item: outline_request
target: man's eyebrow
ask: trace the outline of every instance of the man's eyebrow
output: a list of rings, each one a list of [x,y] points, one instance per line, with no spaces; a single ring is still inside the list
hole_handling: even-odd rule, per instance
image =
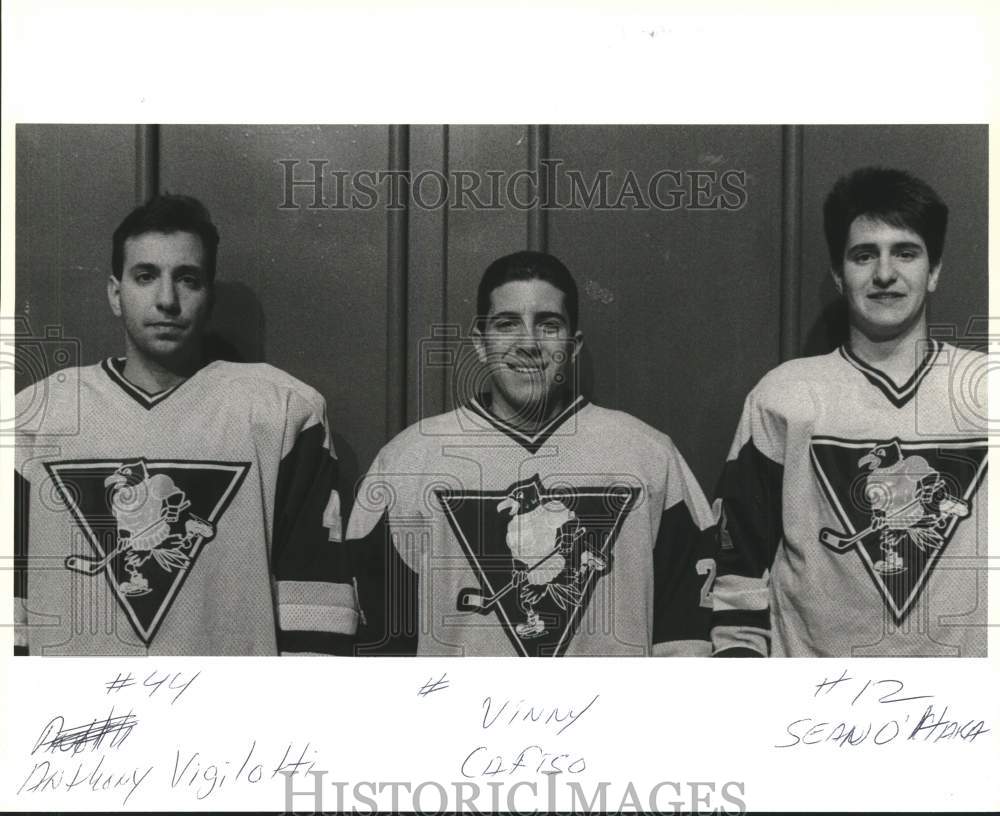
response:
[[[846,251],[851,252],[862,250],[867,250],[869,251],[878,249],[878,244],[874,242],[863,242],[848,247]],[[892,243],[890,248],[895,249],[905,248],[922,249],[921,243],[907,240]]]
[[[155,264],[148,262],[139,262],[129,267],[129,271],[159,271],[159,267]]]
[[[174,273],[188,273],[192,272],[200,274],[203,274],[204,271],[202,267],[196,264],[183,264],[185,265],[180,265],[174,268]]]
[[[553,311],[544,311],[535,313],[535,321],[539,322],[547,320],[556,319],[564,323],[568,323],[567,319],[561,312]],[[524,314],[511,310],[493,313],[487,317],[491,321],[495,321],[501,319],[507,319],[524,320]]]

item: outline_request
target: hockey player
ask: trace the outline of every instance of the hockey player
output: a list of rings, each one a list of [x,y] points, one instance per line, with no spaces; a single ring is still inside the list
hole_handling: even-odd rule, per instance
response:
[[[124,327],[125,357],[58,372],[17,394],[15,651],[34,655],[255,654],[338,652],[350,644],[355,629],[354,592],[343,556],[334,459],[323,398],[313,389],[270,365],[205,361],[203,336],[213,303],[218,234],[204,207],[193,198],[163,194],[132,211],[114,232],[107,290],[110,308]]]
[[[839,180],[825,200],[824,219],[834,283],[847,303],[849,343],[827,355],[789,361],[767,374],[749,395],[721,480],[720,555],[713,624],[714,654],[725,656],[981,656],[986,654],[986,438],[980,417],[985,417],[985,395],[973,389],[983,370],[984,354],[955,347],[928,336],[927,299],[939,284],[948,208],[927,184],[902,171],[865,167]]]
[[[473,394],[456,410],[418,422],[384,446],[363,482],[346,533],[368,554],[379,553],[390,539],[406,570],[416,574],[417,594],[411,619],[420,655],[554,656],[571,655],[708,655],[716,540],[709,507],[687,466],[669,438],[627,414],[598,407],[576,393],[573,366],[584,340],[577,326],[578,294],[572,275],[557,258],[538,252],[519,252],[498,259],[487,268],[478,289],[478,319],[471,336],[489,391]],[[392,623],[401,617],[393,607],[407,605],[395,573],[360,595],[374,640],[384,637],[391,651],[402,652]]]

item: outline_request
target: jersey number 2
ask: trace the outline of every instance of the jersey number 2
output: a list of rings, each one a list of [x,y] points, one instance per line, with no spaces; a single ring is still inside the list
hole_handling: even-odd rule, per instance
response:
[[[715,559],[705,558],[696,561],[696,571],[698,575],[703,575],[707,576],[701,588],[699,606],[705,608],[712,609],[713,604],[712,595],[713,585],[716,573],[716,564]]]

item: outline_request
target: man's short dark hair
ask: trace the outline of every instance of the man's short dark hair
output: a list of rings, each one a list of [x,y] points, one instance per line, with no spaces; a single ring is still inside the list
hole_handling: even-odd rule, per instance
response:
[[[491,263],[484,272],[478,288],[477,299],[477,321],[481,323],[489,313],[492,292],[506,283],[513,281],[542,280],[562,291],[571,331],[576,332],[578,320],[578,290],[572,275],[565,265],[557,258],[549,254],[536,251],[520,251],[502,257]]]
[[[839,272],[843,270],[843,258],[850,226],[856,218],[863,217],[880,221],[895,227],[908,229],[920,236],[926,245],[931,265],[936,266],[941,260],[948,218],[948,208],[933,189],[923,181],[904,171],[878,167],[865,167],[839,179],[824,202],[824,227],[832,266]]]
[[[200,238],[204,254],[205,273],[209,282],[214,282],[219,234],[206,207],[194,197],[165,193],[151,197],[145,204],[134,209],[121,223],[113,234],[112,247],[112,274],[120,280],[123,273],[125,241],[129,238],[152,232],[170,234],[180,232],[192,233]]]

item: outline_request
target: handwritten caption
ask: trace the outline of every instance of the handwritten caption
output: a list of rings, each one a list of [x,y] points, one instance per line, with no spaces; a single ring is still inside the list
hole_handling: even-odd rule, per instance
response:
[[[600,695],[596,693],[575,705],[545,705],[509,698],[501,700],[488,696],[482,700],[479,723],[483,731],[495,732],[504,730],[542,732],[553,738],[561,736],[580,721],[599,701]],[[566,773],[578,774],[587,769],[585,756],[566,751],[560,751],[538,743],[532,743],[511,752],[497,752],[486,745],[476,745],[464,758],[460,767],[461,776],[471,779],[484,777]]]
[[[509,698],[496,700],[492,695],[484,697],[476,714],[477,727],[484,731],[499,732],[518,732],[528,730],[545,733],[552,738],[560,737],[583,718],[599,701],[600,695],[596,693],[577,705],[547,705]],[[476,745],[466,754],[459,767],[462,777],[470,779],[568,773],[577,775],[587,769],[586,759],[581,755],[565,751],[559,752],[535,742],[511,751],[497,751],[484,744]],[[418,688],[417,695],[423,698],[449,688],[450,683],[445,672],[437,679],[429,678]]]
[[[123,806],[140,788],[164,781],[171,789],[190,790],[199,801],[206,800],[226,785],[253,784],[282,775],[308,774],[316,768],[319,752],[307,742],[302,746],[291,740],[281,750],[258,749],[257,739],[248,738],[244,746],[228,756],[206,756],[196,750],[175,747],[162,763],[129,764],[123,755],[115,756],[126,744],[140,723],[134,708],[117,713],[114,704],[107,713],[68,725],[66,715],[52,716],[41,729],[29,754],[33,763],[17,790],[18,795],[65,791],[121,793]],[[130,673],[120,673],[104,685],[106,695],[127,696],[161,700],[168,706],[177,705],[202,673],[190,675],[153,671],[141,679]]]
[[[878,746],[908,742],[962,742],[970,744],[991,731],[983,720],[974,716],[953,714],[951,703],[940,701],[936,695],[927,693],[913,693],[902,680],[894,678],[875,679],[849,676],[845,670],[837,677],[825,677],[813,687],[812,698],[846,705],[848,712],[842,719],[822,719],[815,717],[802,717],[787,723],[782,741],[775,744],[775,748],[800,748],[808,746],[823,745],[847,748],[870,744]]]

